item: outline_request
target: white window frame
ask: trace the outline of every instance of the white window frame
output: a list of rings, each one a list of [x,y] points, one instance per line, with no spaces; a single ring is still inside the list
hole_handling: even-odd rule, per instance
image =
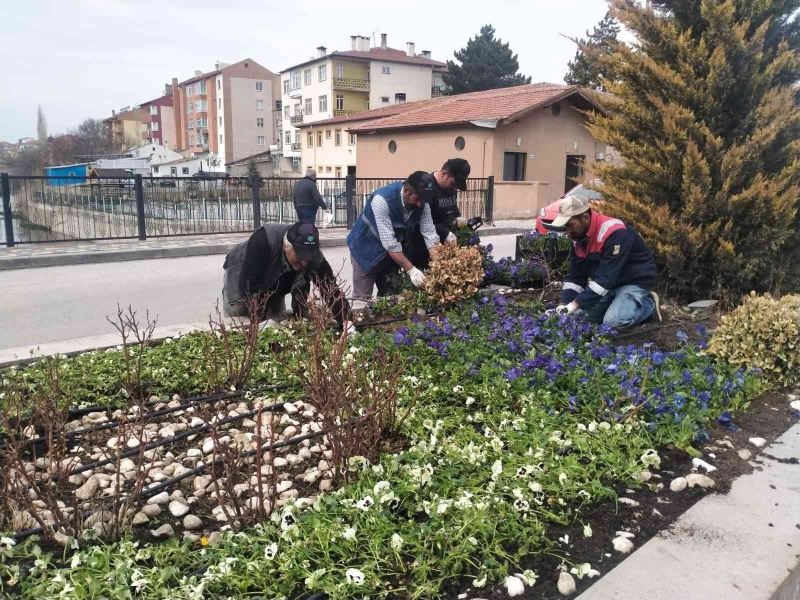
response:
[[[183,175],[188,175],[189,173],[189,167],[183,167],[182,166],[181,171]]]
[[[152,105],[149,107],[149,111],[150,115],[157,115],[158,113],[158,106],[156,105]]]
[[[257,99],[256,102],[256,110],[263,110],[264,108],[264,101],[261,99]]]
[[[313,99],[311,98],[306,98],[304,104],[304,114],[307,115],[311,115],[313,110]]]
[[[327,80],[327,64],[323,64],[318,67],[318,82],[322,82]]]
[[[344,96],[341,94],[337,94],[335,97],[335,102],[336,110],[344,110]]]
[[[287,144],[291,144],[291,131],[286,131],[286,137],[285,135],[286,140],[285,143]]]
[[[391,68],[389,65],[385,65],[383,66],[382,67],[382,74],[390,75],[391,73]]]
[[[327,94],[325,95],[319,96],[319,112],[322,113],[327,112],[328,108],[328,104],[327,100],[328,98]]]
[[[340,78],[338,79],[344,78],[344,65],[341,63],[337,63],[336,66],[336,78]]]
[[[259,128],[263,128],[264,126],[264,118],[260,117],[257,117],[256,120],[256,127]]]
[[[352,133],[349,133],[349,145],[356,145],[356,134]]]
[[[291,73],[291,77],[290,90],[298,90],[301,86],[301,72],[298,70]]]
[[[305,69],[303,73],[303,84],[306,86],[311,85],[312,81],[312,70],[310,69]]]
[[[265,136],[257,136],[257,142],[256,140],[257,145],[261,146],[265,145]]]
[[[263,81],[256,81],[255,84],[255,91],[258,92],[262,92],[263,90]]]
[[[342,131],[341,129],[337,129],[335,130],[334,139],[334,145],[337,146],[341,146],[342,138]]]
[[[283,93],[288,95],[290,87],[290,82],[289,78],[288,78],[283,81]]]

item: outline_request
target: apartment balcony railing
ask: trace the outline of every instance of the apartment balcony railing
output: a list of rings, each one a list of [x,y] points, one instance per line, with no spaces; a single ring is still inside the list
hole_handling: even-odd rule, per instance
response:
[[[339,109],[335,109],[333,112],[334,117],[338,117],[351,115],[352,114],[356,112],[358,112],[353,110]]]
[[[296,142],[294,143],[292,143],[291,146],[292,151],[300,151],[302,147],[301,144],[302,143]]]
[[[302,89],[303,88],[299,87],[298,88],[290,89],[288,93],[289,97],[292,98],[298,98],[302,96]]]
[[[333,88],[341,90],[364,91],[370,91],[370,80],[366,79],[344,78],[333,78]]]
[[[296,125],[304,123],[303,122],[303,115],[304,114],[300,113],[290,117],[290,122],[292,125]]]
[[[431,96],[434,97],[441,96],[444,92],[444,87],[442,86],[432,86],[431,91]]]

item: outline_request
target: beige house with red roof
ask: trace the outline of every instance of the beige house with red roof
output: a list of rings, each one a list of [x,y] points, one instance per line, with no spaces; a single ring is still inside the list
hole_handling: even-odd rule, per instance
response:
[[[338,123],[347,133],[356,135],[356,172],[358,177],[402,177],[416,170],[435,170],[448,158],[460,157],[470,161],[472,177],[495,177],[494,218],[533,218],[541,208],[563,195],[583,174],[583,165],[594,160],[614,160],[612,150],[594,139],[586,128],[586,118],[582,111],[600,109],[589,93],[574,86],[541,83],[437,98],[407,106],[405,110],[373,118],[370,113],[361,114],[358,122]]]

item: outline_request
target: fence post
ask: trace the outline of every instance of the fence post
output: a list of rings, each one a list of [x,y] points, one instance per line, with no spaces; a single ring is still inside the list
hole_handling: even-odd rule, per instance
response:
[[[140,241],[146,240],[145,208],[144,207],[144,195],[142,175],[137,173],[134,177],[135,196],[137,211],[138,237]]]
[[[259,186],[260,182],[258,177],[250,177],[251,187],[253,222],[253,227],[254,231],[259,229],[261,226],[261,212]]]
[[[9,247],[14,247],[15,243],[13,224],[13,217],[10,198],[10,182],[8,173],[2,173],[0,176],[1,180],[0,184],[2,188],[2,195],[3,211],[5,228],[6,246]]]
[[[486,219],[487,223],[493,224],[493,216],[494,194],[494,176],[489,176],[487,184],[486,207]]]
[[[346,207],[347,228],[352,229],[355,219],[355,204],[354,200],[355,192],[355,176],[351,174],[347,174],[346,179],[345,193]]]

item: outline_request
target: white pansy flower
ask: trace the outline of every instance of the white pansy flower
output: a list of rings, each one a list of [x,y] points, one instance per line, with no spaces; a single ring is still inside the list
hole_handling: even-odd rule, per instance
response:
[[[493,463],[491,471],[492,473],[492,479],[495,480],[501,475],[503,470],[502,461],[498,459]]]
[[[403,545],[404,541],[402,537],[396,533],[392,535],[390,543],[392,548],[397,551],[401,549]]]
[[[365,577],[364,573],[357,569],[351,568],[346,570],[346,580],[348,584],[356,585],[360,586],[364,583]]]
[[[266,559],[270,560],[274,559],[278,551],[278,547],[277,543],[273,542],[265,548],[264,554]]]
[[[495,452],[498,452],[503,449],[504,443],[501,439],[497,437],[493,437],[490,443],[490,445]]]
[[[611,424],[607,422],[603,421],[598,424],[598,429],[607,431],[611,429]]]
[[[345,528],[341,535],[342,538],[349,541],[354,540],[356,536],[356,529],[352,527],[348,527],[346,528]]]
[[[453,503],[453,500],[440,500],[437,506],[436,513],[442,515],[446,513],[446,512]]]
[[[537,493],[541,493],[543,490],[543,486],[538,482],[529,482],[528,487],[532,492]]]
[[[70,565],[71,569],[76,569],[81,563],[81,558],[80,554],[74,554],[72,558]]]
[[[326,573],[326,569],[322,568],[314,571],[309,576],[305,578],[304,583],[308,588],[312,588],[316,587],[318,583],[320,578]]]
[[[476,546],[478,545],[478,541],[477,540],[474,536],[471,536],[467,538],[467,541],[474,546]]]
[[[387,481],[378,481],[373,488],[373,492],[376,496],[380,497],[382,494],[390,489],[390,483]]]
[[[652,449],[647,449],[642,455],[640,459],[643,465],[656,469],[660,469],[661,460],[656,450]]]
[[[0,548],[10,548],[16,545],[16,541],[13,538],[9,537],[0,537]]]
[[[589,538],[592,537],[593,533],[591,526],[588,523],[583,526],[583,534],[585,538]]]
[[[590,433],[594,433],[597,429],[597,422],[593,421],[591,422],[590,422],[587,428]]]
[[[369,495],[356,502],[355,506],[360,510],[365,512],[369,510],[375,503],[373,498]]]
[[[470,406],[475,403],[475,398],[471,396],[468,396],[465,401],[466,406]]]
[[[455,393],[459,393],[463,392],[463,386],[459,385],[457,385],[453,387],[453,392]]]
[[[568,477],[567,477],[566,473],[562,472],[561,472],[558,479],[560,484],[563,485],[567,482]]]
[[[530,507],[529,502],[523,499],[518,498],[514,502],[514,508],[519,512],[528,512]]]
[[[487,575],[485,575],[479,579],[477,579],[473,580],[472,587],[477,588],[483,588],[485,585],[487,581]]]
[[[527,586],[531,586],[535,585],[535,584],[538,579],[538,574],[532,570],[528,569],[521,573],[517,573],[517,577],[519,577]]]

